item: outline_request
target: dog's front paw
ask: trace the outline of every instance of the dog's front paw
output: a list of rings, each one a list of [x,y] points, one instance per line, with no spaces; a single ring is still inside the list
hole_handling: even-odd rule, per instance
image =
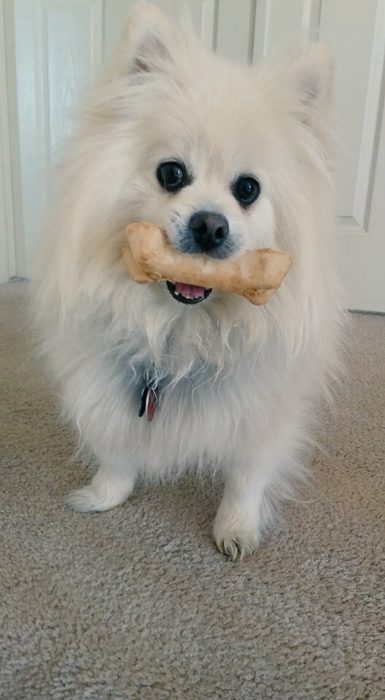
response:
[[[254,517],[250,517],[247,513],[243,512],[242,515],[229,508],[227,504],[222,503],[216,516],[213,529],[213,537],[216,545],[219,551],[233,561],[237,560],[241,560],[246,556],[251,555],[257,548],[260,542],[261,536],[260,528]]]
[[[80,512],[98,512],[108,510],[124,502],[132,492],[134,482],[131,477],[126,477],[116,478],[108,477],[100,469],[91,482],[91,483],[77,490],[70,492],[65,498],[65,503],[70,506],[73,510]]]
[[[219,551],[233,561],[241,560],[246,556],[251,555],[257,548],[259,544],[259,537],[255,537],[255,533],[240,532],[236,531],[222,532],[216,532],[214,528],[214,537],[215,543]]]
[[[72,491],[65,496],[64,500],[67,505],[74,510],[80,512],[96,512],[110,509],[119,504],[120,500],[112,499],[104,494],[102,494],[92,487],[92,485],[89,485],[76,490]]]

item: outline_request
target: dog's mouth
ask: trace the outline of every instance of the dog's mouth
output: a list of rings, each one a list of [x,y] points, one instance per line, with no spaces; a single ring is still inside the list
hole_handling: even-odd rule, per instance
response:
[[[196,304],[206,300],[213,290],[202,287],[178,282],[174,283],[167,281],[167,287],[172,297],[179,302],[186,304]]]

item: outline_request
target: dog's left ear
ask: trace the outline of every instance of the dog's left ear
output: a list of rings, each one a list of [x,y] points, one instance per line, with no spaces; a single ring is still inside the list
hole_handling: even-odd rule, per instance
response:
[[[317,42],[309,45],[300,52],[294,60],[291,67],[291,72],[293,76],[298,90],[299,96],[304,105],[316,108],[320,105],[326,106],[330,104],[333,72],[333,65],[331,52],[328,46],[322,43]]]
[[[175,42],[176,29],[168,19],[166,15],[154,5],[150,3],[141,3],[133,8],[129,14],[123,39],[119,49],[117,60],[117,67],[119,75],[151,72],[157,70],[164,70],[168,63],[172,62],[171,49]]]
[[[333,73],[333,64],[331,52],[327,45],[320,43],[313,43],[302,50],[292,63],[290,71],[294,82],[300,119],[314,131],[322,141],[327,140],[326,132],[331,100]]]

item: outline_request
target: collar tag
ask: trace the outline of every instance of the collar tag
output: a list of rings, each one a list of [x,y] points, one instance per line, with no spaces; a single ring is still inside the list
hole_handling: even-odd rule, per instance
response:
[[[140,406],[138,414],[139,417],[146,415],[148,421],[152,421],[154,417],[155,412],[158,401],[158,397],[154,385],[146,385],[143,390],[141,396]]]

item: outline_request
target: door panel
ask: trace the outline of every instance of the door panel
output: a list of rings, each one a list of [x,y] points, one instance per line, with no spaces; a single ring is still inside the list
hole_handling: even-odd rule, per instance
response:
[[[19,200],[15,204],[16,229],[22,233],[22,251],[17,260],[17,274],[29,276],[33,273],[33,253],[39,233],[38,227],[44,203],[47,170],[55,158],[55,151],[62,139],[70,132],[72,111],[82,92],[91,82],[102,61],[102,0],[14,0],[13,4],[5,3],[5,18],[8,30],[13,27],[14,35],[13,39],[16,91],[10,102],[10,119],[18,124],[17,141],[12,139],[13,164],[18,176],[15,188]]]

